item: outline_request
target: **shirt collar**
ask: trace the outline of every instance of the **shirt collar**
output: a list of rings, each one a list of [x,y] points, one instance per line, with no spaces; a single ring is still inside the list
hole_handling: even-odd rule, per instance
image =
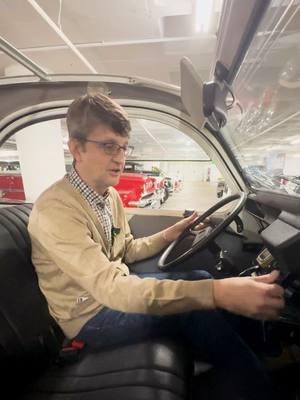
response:
[[[98,193],[86,183],[82,180],[75,168],[72,164],[71,170],[67,173],[67,177],[74,188],[78,190],[81,194],[88,202],[88,203],[92,205],[104,207],[109,195],[109,190],[108,188],[104,194],[105,195],[102,195]]]

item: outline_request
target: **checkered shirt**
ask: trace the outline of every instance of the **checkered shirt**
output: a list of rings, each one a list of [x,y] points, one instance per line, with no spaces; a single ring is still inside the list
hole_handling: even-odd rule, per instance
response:
[[[112,218],[112,213],[108,197],[108,191],[103,196],[97,193],[94,189],[89,186],[82,180],[73,165],[70,172],[66,175],[73,187],[80,192],[80,193],[88,203],[95,212],[104,230],[107,239],[111,247],[112,241],[112,225],[113,227]]]

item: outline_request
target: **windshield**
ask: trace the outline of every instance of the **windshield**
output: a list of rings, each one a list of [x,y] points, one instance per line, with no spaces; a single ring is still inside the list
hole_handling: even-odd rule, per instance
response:
[[[253,188],[260,189],[278,190],[293,194],[300,195],[300,44],[300,1],[285,1],[273,0],[250,47],[233,86],[235,96],[238,103],[229,112],[228,124],[221,132],[241,166],[245,177]]]

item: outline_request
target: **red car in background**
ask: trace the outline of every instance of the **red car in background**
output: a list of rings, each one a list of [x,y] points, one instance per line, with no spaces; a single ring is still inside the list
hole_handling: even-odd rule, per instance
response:
[[[21,200],[25,201],[25,195],[24,191],[22,178],[20,174],[17,172],[4,171],[6,172],[0,173],[0,199]]]
[[[139,173],[122,173],[119,183],[115,187],[118,191],[125,207],[145,207],[149,206],[154,207],[159,204],[159,200],[157,194],[155,178]],[[22,178],[21,174],[17,171],[5,171],[0,174],[0,199],[23,201],[25,200],[25,196]]]
[[[148,206],[155,207],[158,203],[155,181],[154,179],[143,174],[139,173],[128,173],[126,172],[121,175],[120,180],[118,184],[114,186],[119,193],[125,207],[138,207],[143,208]]]
[[[142,174],[152,179],[156,192],[156,196],[160,204],[163,204],[167,199],[169,195],[169,192],[166,184],[165,177],[161,174],[159,170],[148,170],[144,169],[144,167],[142,163],[134,162],[130,161],[125,163],[125,172],[128,173],[135,173]]]

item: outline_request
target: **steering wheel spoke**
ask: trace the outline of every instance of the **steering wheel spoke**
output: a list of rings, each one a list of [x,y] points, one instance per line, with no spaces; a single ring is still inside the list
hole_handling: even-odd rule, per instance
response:
[[[194,240],[194,243],[199,243],[199,241],[201,241],[210,234],[213,228],[211,227],[205,227],[207,228],[203,229],[196,234],[196,236]]]

